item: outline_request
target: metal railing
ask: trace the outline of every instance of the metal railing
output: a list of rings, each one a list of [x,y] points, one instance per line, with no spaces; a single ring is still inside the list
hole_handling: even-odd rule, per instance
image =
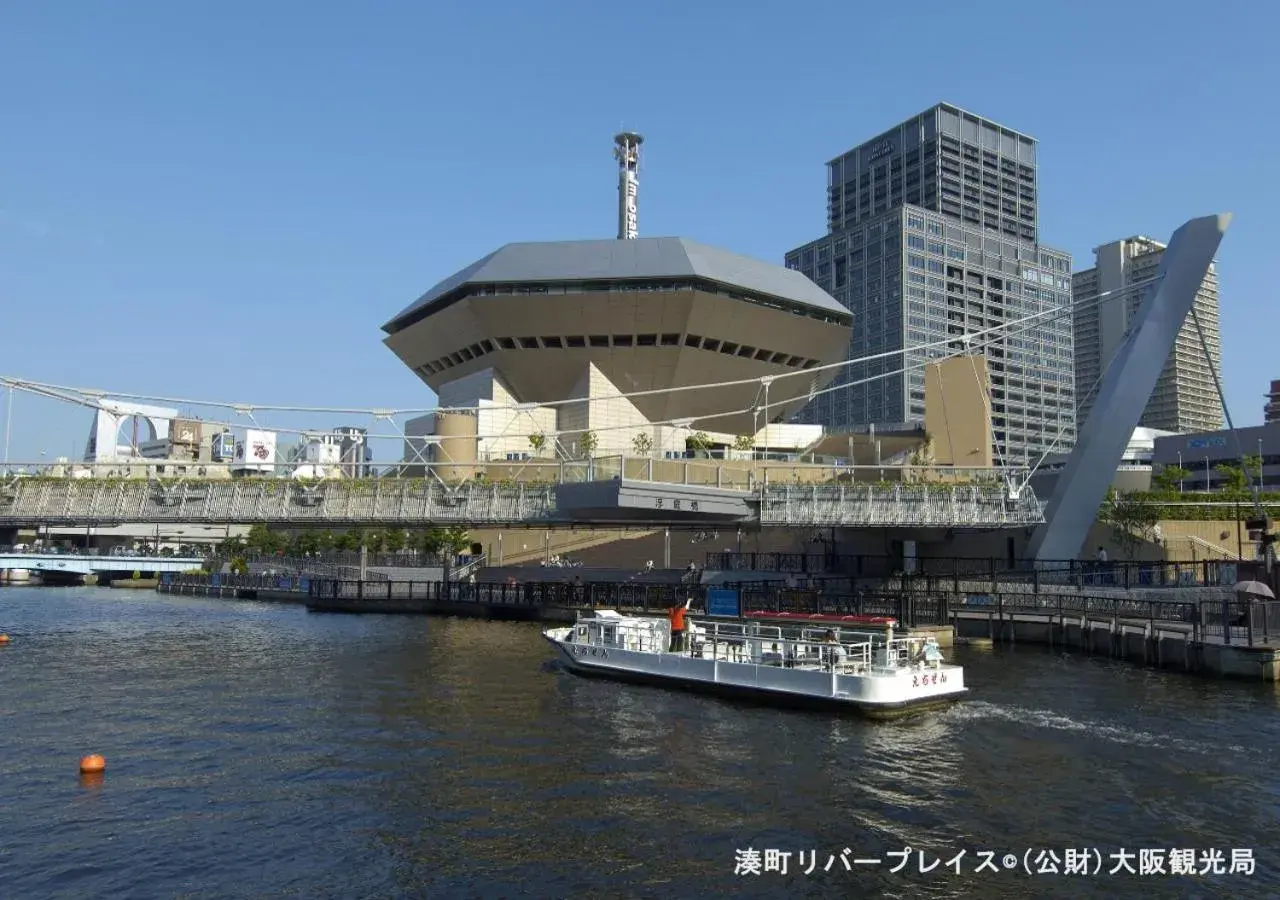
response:
[[[711,658],[769,664],[798,668],[812,667],[828,671],[858,672],[873,667],[894,668],[917,660],[915,649],[920,642],[918,638],[904,637],[890,638],[884,633],[871,633],[834,626],[786,627],[753,622],[745,623],[695,619],[695,632],[690,635],[691,655],[700,657],[699,644],[711,644]],[[798,632],[798,637],[786,636]]]
[[[977,593],[960,596],[865,592],[826,595],[822,592],[784,589],[770,583],[728,585],[738,592],[742,613],[795,613],[840,616],[850,615],[891,617],[903,628],[949,625],[955,617],[978,613],[1003,620],[1023,614],[1061,620],[1084,617],[1103,618],[1150,624],[1151,628],[1179,626],[1192,642],[1218,642],[1253,647],[1280,646],[1280,602],[1244,599],[1200,602],[1155,600],[1079,594],[1015,592]],[[706,587],[625,582],[489,584],[340,580],[291,575],[194,575],[167,573],[160,576],[161,584],[170,588],[207,587],[299,593],[316,602],[339,601],[350,607],[376,609],[380,603],[420,601],[424,606],[435,601],[468,602],[500,606],[590,608],[660,611],[692,601],[693,610],[706,610]],[[812,624],[821,632],[836,625]]]
[[[1142,561],[1099,562],[1086,560],[1045,561],[963,557],[924,557],[907,560],[900,556],[861,554],[763,552],[707,552],[705,569],[720,571],[763,572],[856,579],[892,579],[904,590],[960,590],[970,582],[1024,582],[1038,590],[1045,586],[1072,586],[1076,588],[1230,587],[1240,581],[1267,579],[1264,563],[1252,560]]]
[[[406,480],[386,479],[310,482],[282,479],[188,480],[19,478],[0,483],[0,525],[157,523],[210,524],[258,523],[302,527],[445,524],[490,525],[576,524],[594,519],[559,509],[556,486],[550,482],[516,480],[497,482],[473,480],[453,485],[427,479]],[[816,484],[759,484],[759,514],[745,504],[736,521],[789,526],[890,525],[951,525],[977,528],[1042,522],[1042,507],[1028,488],[1011,501],[1004,486],[990,483],[958,484],[943,479],[937,483]],[[659,506],[635,524],[672,522],[672,515]],[[580,473],[585,480],[610,480],[607,465],[584,468]],[[816,467],[810,471],[814,479],[839,480],[847,470]],[[685,524],[697,522],[689,509],[675,517]],[[566,476],[576,472],[563,463],[554,471]],[[711,487],[718,476],[695,482]],[[694,463],[680,463],[690,484],[688,467]]]
[[[759,520],[764,525],[849,526],[957,526],[970,523],[989,523],[994,526],[1036,525],[1044,521],[1043,507],[1029,487],[1012,496],[1006,484],[987,482],[960,485],[942,483],[852,484],[770,484],[761,489]]]
[[[248,574],[225,574],[215,573],[199,575],[176,573],[162,573],[159,577],[159,584],[165,588],[207,588],[281,592],[297,594],[307,596],[316,580],[309,575],[252,573]]]
[[[456,581],[463,581],[487,564],[487,558],[484,554],[474,557],[464,564],[450,571],[450,577]]]
[[[198,482],[289,480],[299,484],[366,483],[375,481],[428,480],[449,485],[470,483],[548,485],[619,479],[696,485],[750,491],[769,484],[843,484],[885,482],[954,484],[976,482],[999,484],[1012,477],[1024,482],[1027,469],[1017,468],[890,465],[846,465],[841,463],[782,460],[667,459],[629,453],[597,456],[589,459],[494,460],[470,463],[391,464],[380,477],[365,479],[313,479],[305,477],[315,466],[301,461],[275,463],[271,472],[258,476],[231,478],[232,464],[183,460],[130,459],[105,462],[7,462],[0,473],[13,477],[64,480],[180,480]]]

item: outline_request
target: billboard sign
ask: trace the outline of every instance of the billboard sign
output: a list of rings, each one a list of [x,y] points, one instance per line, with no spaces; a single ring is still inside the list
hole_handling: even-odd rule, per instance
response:
[[[236,443],[235,458],[235,468],[253,471],[274,471],[276,459],[276,447],[277,437],[276,433],[253,429],[245,429],[244,438]]]

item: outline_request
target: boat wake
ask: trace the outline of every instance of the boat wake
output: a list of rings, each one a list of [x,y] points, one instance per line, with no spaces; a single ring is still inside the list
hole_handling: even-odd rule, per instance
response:
[[[1055,711],[1002,705],[983,701],[972,701],[954,706],[942,714],[942,718],[958,724],[967,721],[999,720],[1021,725],[1063,732],[1073,732],[1116,744],[1159,748],[1206,755],[1219,755],[1225,752],[1241,755],[1254,755],[1257,749],[1238,745],[1227,746],[1206,741],[1199,741],[1097,721],[1079,720]]]

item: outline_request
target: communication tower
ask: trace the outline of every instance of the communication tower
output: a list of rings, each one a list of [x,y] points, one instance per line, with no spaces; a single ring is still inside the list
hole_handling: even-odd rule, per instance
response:
[[[640,154],[640,147],[643,142],[643,137],[637,133],[623,132],[614,136],[614,156],[619,165],[618,200],[618,239],[635,239],[638,235],[637,198],[638,190],[638,170]]]

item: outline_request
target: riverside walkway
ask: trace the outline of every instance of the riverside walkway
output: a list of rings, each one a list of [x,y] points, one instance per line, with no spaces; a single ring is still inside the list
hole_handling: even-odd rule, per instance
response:
[[[704,613],[714,600],[722,608],[726,601],[741,614],[750,611],[816,615],[869,615],[894,617],[903,629],[936,632],[944,646],[954,642],[1045,644],[1163,667],[1223,676],[1280,681],[1280,602],[1240,599],[1173,601],[1022,589],[982,595],[888,591],[859,591],[846,594],[754,584],[708,586],[639,580],[578,582],[565,579],[494,584],[339,580],[296,576],[164,575],[158,590],[171,593],[299,602],[316,612],[439,615],[532,621],[574,621],[579,610],[603,607],[662,615],[670,607],[691,598],[695,612]]]
[[[9,476],[0,482],[0,526],[160,523],[235,524],[258,523],[293,527],[388,526],[434,523],[478,526],[524,524],[725,525],[899,527],[921,526],[988,528],[1031,526],[1044,522],[1042,506],[1029,487],[1012,493],[1003,470],[979,469],[837,466],[799,463],[672,460],[605,456],[591,461],[478,463],[457,479],[459,466],[447,466],[450,482],[430,471],[418,478],[331,479],[167,477],[158,463],[62,465],[36,476]]]

